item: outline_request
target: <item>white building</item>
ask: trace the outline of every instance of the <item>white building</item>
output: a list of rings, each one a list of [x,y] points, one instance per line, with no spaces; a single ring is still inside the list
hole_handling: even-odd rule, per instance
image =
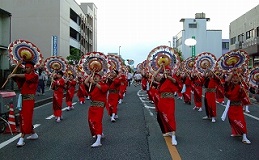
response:
[[[259,5],[255,6],[257,7],[252,8],[252,9],[236,19],[237,20],[232,21],[229,26],[230,47],[231,50],[236,49],[240,49],[244,50],[249,54],[250,60],[250,65],[253,66],[259,66]]]
[[[196,13],[194,18],[183,18],[179,21],[184,23],[183,24],[183,30],[179,32],[176,36],[173,37],[173,47],[176,48],[182,52],[183,59],[187,59],[189,57],[196,56],[201,53],[204,52],[209,52],[213,54],[218,58],[222,55],[222,30],[207,30],[207,22],[210,21],[210,18],[206,18],[205,13]],[[196,45],[194,46],[188,46],[185,44],[185,40],[191,38],[192,38],[196,40]]]
[[[97,7],[92,3],[84,3],[78,4],[73,0],[0,0],[0,8],[11,13],[11,42],[20,39],[25,39],[35,44],[40,50],[44,58],[57,55],[65,58],[70,55],[70,51],[73,47],[79,49],[83,53],[97,50]]]

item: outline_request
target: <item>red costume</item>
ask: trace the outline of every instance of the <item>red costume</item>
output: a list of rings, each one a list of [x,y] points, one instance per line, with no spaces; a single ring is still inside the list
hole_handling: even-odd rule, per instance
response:
[[[82,77],[78,77],[78,87],[79,85],[78,89],[77,94],[79,101],[81,104],[85,103],[85,96],[88,96],[87,92],[85,88],[84,79]]]
[[[175,107],[174,92],[175,92],[177,87],[176,86],[171,80],[163,78],[160,84],[159,91],[159,99],[157,107],[158,111],[157,114],[157,119],[161,129],[162,133],[173,132],[171,131],[176,131],[175,111]]]
[[[32,120],[33,118],[33,113],[35,101],[34,97],[37,90],[39,78],[37,74],[33,71],[29,74],[25,73],[25,79],[17,78],[15,78],[15,80],[18,86],[21,90],[22,98],[22,109],[20,113],[21,133],[26,134],[31,134],[33,130]]]
[[[73,78],[72,80],[68,80],[66,84],[67,93],[66,94],[66,102],[67,106],[71,108],[72,106],[72,101],[74,96],[75,90],[76,82]]]
[[[122,74],[121,77],[121,83],[119,91],[119,99],[123,99],[124,95],[126,92],[126,90],[128,82],[125,74]]]
[[[146,75],[143,75],[141,79],[142,90],[147,90],[147,86],[148,78]]]
[[[242,86],[245,91],[246,94],[245,95],[242,100],[243,107],[244,106],[252,104],[251,103],[249,95],[249,86],[246,84],[244,83],[246,82],[242,82]]]
[[[224,89],[225,77],[221,77],[220,81],[222,82],[217,86],[216,91],[216,101],[220,103],[224,103],[224,91],[225,93]]]
[[[177,73],[173,75],[173,78],[175,78],[177,82],[177,92],[176,90],[178,97],[178,98],[182,98],[183,94],[181,93],[183,86],[182,78],[180,74]]]
[[[158,86],[158,83],[153,81],[151,85],[150,83],[150,87],[148,91],[147,92],[148,96],[150,101],[154,102],[155,106],[156,107],[157,107],[158,101],[158,96],[159,98],[158,93],[158,88],[157,90]]]
[[[205,85],[205,95],[204,99],[205,103],[204,101],[206,112],[206,114],[208,118],[215,117],[216,117],[217,114],[216,109],[216,88],[220,83],[218,79],[216,78],[211,77],[207,77],[205,80],[204,87]]]
[[[193,79],[194,84],[193,85],[194,99],[195,107],[199,109],[200,108],[202,108],[202,89],[204,81],[204,78],[203,77],[195,76]]]
[[[114,113],[117,115],[117,111],[119,96],[119,90],[121,82],[121,81],[118,76],[117,78],[113,79],[115,80],[108,79],[109,90],[108,95],[107,103],[106,107],[109,115],[111,116],[113,112]]]
[[[191,93],[192,87],[191,86],[192,82],[188,74],[185,78],[184,83],[186,87],[186,90],[183,94],[184,102],[188,104],[191,104]]]
[[[89,94],[90,96],[91,101],[90,106],[88,112],[88,122],[92,136],[100,134],[100,136],[103,132],[102,122],[104,110],[105,104],[106,102],[107,92],[109,88],[108,85],[102,82],[97,83],[101,86],[101,89],[97,88],[96,86],[92,86],[92,88],[93,88]]]
[[[61,117],[62,115],[62,108],[63,96],[65,95],[63,95],[65,84],[65,82],[63,78],[59,78],[59,79],[54,80],[52,84],[52,89],[54,90],[53,95],[53,108],[54,116],[57,117]]]
[[[228,116],[229,122],[231,126],[233,136],[234,135],[239,135],[246,134],[247,132],[245,117],[244,118],[242,99],[246,97],[246,94],[244,90],[240,85],[236,85],[229,83],[227,84],[225,88],[226,90],[225,96],[230,100],[230,106],[228,112]]]

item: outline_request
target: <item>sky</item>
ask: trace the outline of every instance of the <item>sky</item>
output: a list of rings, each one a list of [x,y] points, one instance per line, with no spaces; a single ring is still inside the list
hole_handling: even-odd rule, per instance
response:
[[[147,59],[147,57],[151,50],[161,45],[165,45],[170,46],[169,40],[172,42],[172,37],[178,34],[183,28],[183,24],[179,19],[186,18],[195,18],[195,13],[206,13],[206,18],[210,18],[210,20],[207,24],[207,30],[222,30],[222,39],[229,39],[229,24],[236,19],[255,7],[259,4],[258,0],[191,0],[111,0],[75,0],[78,4],[83,3],[91,2],[95,4],[97,8],[97,51],[105,53],[119,53],[123,59],[134,59],[134,66],[142,62]]]

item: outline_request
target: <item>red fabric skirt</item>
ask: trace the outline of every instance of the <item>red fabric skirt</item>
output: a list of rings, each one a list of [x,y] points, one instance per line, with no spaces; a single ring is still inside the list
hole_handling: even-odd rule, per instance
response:
[[[70,107],[72,106],[72,102],[74,95],[75,89],[70,89],[67,91],[66,98],[66,102],[67,106],[71,106]]]
[[[217,116],[216,107],[216,93],[214,92],[206,92],[205,95],[205,105],[206,113],[208,117],[215,117]]]
[[[166,133],[169,132],[176,131],[176,127],[175,112],[175,102],[174,98],[160,98],[158,102],[158,116],[159,120],[158,122],[161,128],[162,132]]]
[[[232,134],[238,135],[239,133],[239,135],[246,134],[247,132],[246,122],[245,119],[243,111],[243,107],[241,106],[230,106],[229,110],[228,111],[228,116],[229,122],[231,126]]]
[[[88,122],[89,126],[92,136],[99,134],[102,134],[103,132],[102,122],[104,110],[104,107],[98,107],[90,106],[88,110]]]
[[[202,87],[197,87],[197,85],[194,89],[194,102],[196,107],[201,108],[202,106]]]
[[[34,105],[35,101],[33,100],[23,100],[22,103],[22,109],[20,113],[20,120],[21,124],[20,127],[21,133],[26,134],[31,134],[33,130],[32,119],[33,121],[33,115]]]
[[[63,93],[59,94],[61,93],[54,93],[53,100],[53,108],[54,116],[57,117],[61,117],[62,115],[62,107],[63,97]]]
[[[119,98],[119,94],[117,93],[109,93],[108,97],[108,101],[106,107],[107,110],[109,115],[111,116],[113,112],[114,113],[117,114],[117,110]]]

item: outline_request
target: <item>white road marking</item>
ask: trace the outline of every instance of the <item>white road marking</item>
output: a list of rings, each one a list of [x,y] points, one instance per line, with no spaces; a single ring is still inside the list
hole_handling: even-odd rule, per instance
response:
[[[246,113],[244,113],[245,115],[254,119],[258,121],[259,121],[259,118],[250,114]]]
[[[143,90],[139,90],[137,93],[138,96],[141,101],[146,109],[148,110],[150,115],[153,116],[154,116],[153,112],[149,109],[155,109],[155,107],[147,105],[146,103],[148,102],[148,103],[152,102],[150,100],[149,101],[147,96],[148,96],[144,91],[144,94],[139,93]],[[144,99],[146,100],[143,100]]]
[[[46,118],[44,118],[49,120],[55,117],[56,116],[52,115]],[[64,111],[69,108],[67,107],[66,107],[61,110]],[[71,104],[73,105],[78,104],[76,103],[78,102],[74,102],[74,103]]]
[[[0,145],[0,149],[11,143],[19,138],[20,138],[21,134],[21,133],[13,137],[8,140],[1,143]],[[36,127],[40,126],[40,124],[36,124],[35,123],[34,128],[38,128]]]
[[[258,121],[259,121],[259,118],[250,114],[244,112],[244,116],[245,115]],[[224,107],[226,107],[226,105],[221,103],[216,103]],[[204,95],[203,96],[204,98]]]
[[[148,109],[146,110],[148,110],[150,115],[153,116],[154,116],[153,112],[150,110],[150,106],[148,106],[145,104],[144,103],[144,107]]]

